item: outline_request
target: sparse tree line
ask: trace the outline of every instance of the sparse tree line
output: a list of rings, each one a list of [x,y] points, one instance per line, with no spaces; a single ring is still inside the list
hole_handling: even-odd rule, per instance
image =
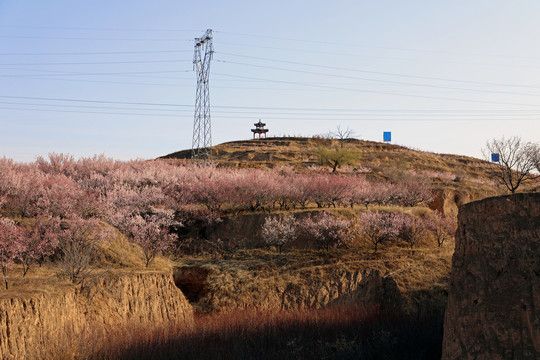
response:
[[[315,246],[328,250],[332,247],[348,246],[352,239],[361,238],[372,245],[374,252],[378,252],[380,246],[394,243],[399,240],[403,241],[413,252],[415,246],[421,241],[428,238],[436,242],[437,246],[441,247],[455,235],[457,224],[454,218],[446,217],[437,211],[422,217],[418,217],[397,212],[361,212],[356,222],[330,215],[325,210],[300,221],[296,220],[294,216],[287,215],[268,217],[262,227],[262,238],[268,246],[275,246],[281,252],[284,247],[299,238],[306,238],[311,240]]]
[[[163,161],[140,161],[120,162],[101,156],[76,160],[70,155],[50,154],[48,159],[40,157],[33,163],[23,164],[4,158],[0,159],[0,263],[7,288],[7,269],[15,262],[22,264],[25,275],[32,265],[41,263],[47,258],[52,258],[73,282],[77,282],[90,267],[95,246],[113,236],[109,223],[142,247],[146,267],[157,254],[170,248],[177,240],[174,229],[193,218],[209,222],[218,220],[220,216],[248,211],[289,210],[315,204],[320,208],[361,205],[367,207],[373,204],[411,206],[428,203],[432,197],[430,184],[420,178],[409,177],[393,182],[369,181],[358,175],[341,176],[324,172],[297,173],[288,168],[265,170],[209,167]],[[313,230],[313,238],[319,237],[329,241],[324,247],[333,246],[332,235],[319,235]],[[330,229],[318,231],[333,234]]]

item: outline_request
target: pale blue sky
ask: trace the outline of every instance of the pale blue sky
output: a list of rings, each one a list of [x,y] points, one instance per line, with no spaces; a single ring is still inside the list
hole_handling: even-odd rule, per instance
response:
[[[250,127],[260,118],[269,125],[270,135],[293,135],[308,136],[327,133],[339,126],[353,129],[359,138],[380,141],[383,131],[392,131],[393,142],[423,150],[477,156],[488,138],[518,135],[526,140],[540,141],[540,26],[540,1],[506,1],[279,1],[265,2],[243,1],[82,1],[0,0],[0,155],[26,162],[52,151],[87,157],[100,152],[118,159],[151,158],[191,147],[196,79],[192,70],[193,38],[202,35],[207,28],[213,29],[215,54],[210,73],[213,143],[251,138]]]

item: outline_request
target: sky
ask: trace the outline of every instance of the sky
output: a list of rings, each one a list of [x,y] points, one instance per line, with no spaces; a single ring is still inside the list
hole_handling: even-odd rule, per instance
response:
[[[194,39],[212,28],[214,52],[209,77],[213,144],[252,138],[252,125],[260,119],[267,124],[270,136],[321,136],[339,128],[352,130],[357,138],[381,142],[384,131],[392,131],[392,142],[420,150],[482,157],[482,149],[489,139],[516,136],[528,141],[540,142],[540,27],[540,2],[536,0],[507,1],[493,0],[416,1],[388,0],[368,1],[225,1],[53,0],[0,0],[0,155],[27,163],[52,152],[88,157],[98,153],[121,160],[153,158],[192,147],[196,78],[193,66]]]

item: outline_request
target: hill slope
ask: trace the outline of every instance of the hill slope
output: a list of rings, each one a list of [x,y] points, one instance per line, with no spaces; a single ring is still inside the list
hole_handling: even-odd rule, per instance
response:
[[[449,171],[459,169],[470,176],[485,177],[486,162],[481,160],[470,157],[455,155],[438,154],[415,150],[401,146],[385,143],[353,139],[345,139],[342,144],[337,139],[289,137],[266,138],[268,139],[232,141],[212,147],[213,159],[216,163],[241,166],[259,167],[263,166],[272,167],[279,165],[291,165],[297,167],[306,167],[318,164],[318,151],[321,147],[338,148],[342,145],[354,153],[354,159],[358,166],[369,167],[392,165],[397,165],[410,169],[436,171]],[[161,157],[171,159],[189,159],[192,151],[188,149],[169,154]]]
[[[391,144],[353,139],[347,139],[342,142],[336,139],[288,137],[277,137],[257,140],[246,140],[223,143],[212,148],[213,160],[218,166],[269,168],[280,166],[291,166],[298,171],[308,171],[319,164],[319,152],[321,148],[337,149],[342,146],[351,153],[352,166],[340,170],[366,173],[366,177],[391,181],[401,177],[413,175],[431,178],[437,195],[431,207],[452,215],[457,215],[457,206],[475,200],[504,193],[503,189],[489,176],[487,171],[489,163],[479,159],[465,156],[425,152]],[[190,159],[192,150],[184,150],[163,156],[164,159]]]

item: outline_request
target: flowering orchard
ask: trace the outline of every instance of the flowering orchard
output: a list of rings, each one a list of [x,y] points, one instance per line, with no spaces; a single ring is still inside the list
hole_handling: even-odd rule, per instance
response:
[[[100,233],[90,231],[89,227],[103,227],[105,223],[113,226],[142,247],[147,266],[157,254],[168,251],[177,238],[170,232],[194,219],[208,224],[217,221],[222,216],[250,212],[270,212],[276,210],[304,209],[309,207],[326,208],[383,205],[413,206],[428,203],[432,198],[431,185],[421,178],[392,181],[370,181],[360,174],[333,174],[321,169],[296,172],[289,168],[263,169],[244,169],[195,165],[184,162],[173,162],[164,160],[119,162],[102,156],[76,159],[68,155],[50,154],[48,159],[40,157],[33,163],[23,164],[0,157],[0,216],[3,216],[0,237],[0,262],[4,275],[13,262],[22,263],[25,275],[32,264],[52,255],[65,262],[70,256],[82,259],[69,274],[74,282],[88,266],[87,254],[102,237]],[[310,218],[303,229],[321,241],[322,246],[328,248],[339,243],[335,235],[342,225],[331,223],[339,220],[322,217],[316,221]],[[281,234],[274,239],[268,232],[265,239],[281,249],[292,238]],[[19,219],[15,223],[7,218]]]

